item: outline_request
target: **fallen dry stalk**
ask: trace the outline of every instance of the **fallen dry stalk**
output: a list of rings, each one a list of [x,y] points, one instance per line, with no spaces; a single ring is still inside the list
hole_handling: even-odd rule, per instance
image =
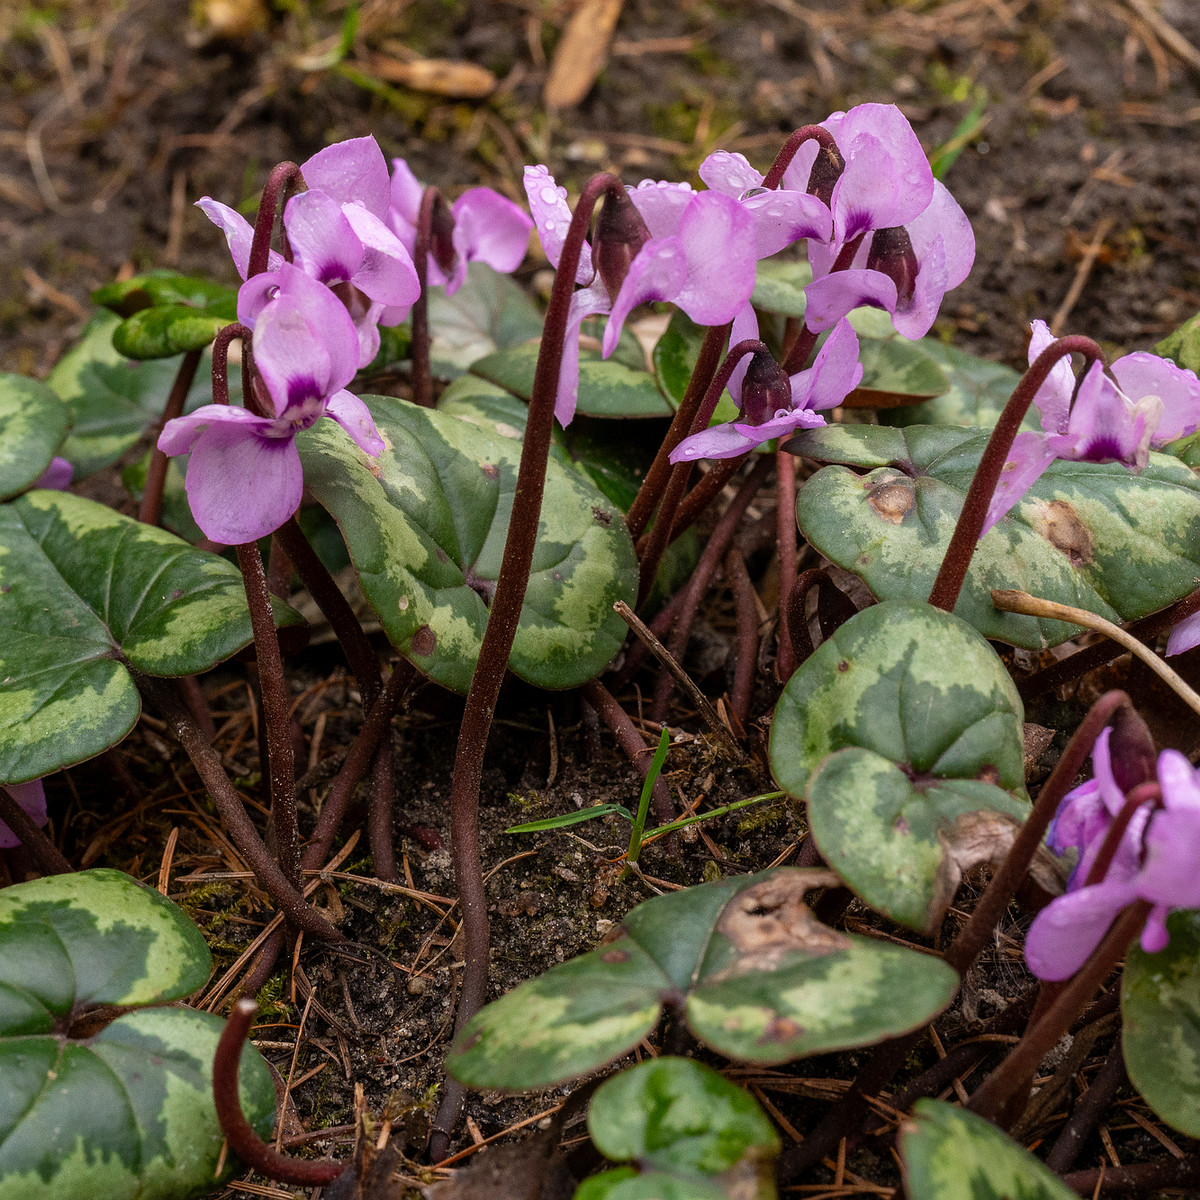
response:
[[[1085,627],[1101,633],[1120,644],[1140,659],[1186,702],[1200,716],[1200,696],[1179,675],[1151,650],[1119,626],[1086,610],[1031,596],[1023,591],[1011,589],[993,589],[991,593],[994,606],[1002,611],[1060,620]]]

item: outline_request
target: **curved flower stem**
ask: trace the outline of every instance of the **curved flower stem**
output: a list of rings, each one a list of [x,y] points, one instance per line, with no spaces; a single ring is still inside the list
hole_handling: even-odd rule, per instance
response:
[[[651,757],[647,752],[651,750],[634,724],[616,699],[599,681],[594,679],[583,685],[580,690],[582,695],[596,710],[615,737],[619,746],[644,780],[650,769]],[[655,819],[662,824],[670,823],[678,816],[665,780],[660,776],[654,782],[651,798]]]
[[[992,497],[1022,422],[1035,396],[1058,361],[1074,352],[1082,353],[1089,362],[1103,357],[1099,346],[1089,338],[1075,335],[1056,340],[1045,349],[1029,367],[1015,388],[992,432],[963,504],[954,532],[929,597],[929,603],[947,612],[953,611],[982,531]]]
[[[153,701],[183,747],[212,800],[235,847],[253,870],[258,882],[293,925],[324,940],[342,942],[346,937],[305,901],[300,891],[290,883],[269,851],[248,815],[221,762],[220,755],[209,743],[193,719],[163,680],[139,674],[136,678],[139,689]]]
[[[675,515],[693,466],[692,461],[683,461],[672,465],[654,525],[645,538],[639,541],[640,553],[638,607],[644,602],[652,587],[662,555],[674,534]],[[706,390],[687,431],[689,435],[703,431],[708,425],[731,375],[741,358],[754,353],[770,354],[765,344],[755,339],[748,339],[731,348]]]
[[[250,612],[262,698],[267,750],[266,759],[272,814],[280,864],[289,883],[298,890],[300,886],[299,836],[295,796],[295,762],[290,730],[291,699],[284,674],[282,660],[262,558],[256,542],[238,545],[237,554]]]
[[[798,334],[790,347],[782,365],[785,372],[789,375],[795,374],[806,367],[813,349],[820,334],[811,330],[805,324]],[[851,265],[865,234],[860,234],[845,244],[839,252],[829,271],[830,274],[848,269]]]
[[[42,829],[38,827],[16,800],[0,784],[0,818],[18,838],[23,846],[33,857],[43,874],[48,875],[72,873],[74,869]]]
[[[368,840],[376,877],[385,882],[395,883],[397,878],[392,832],[393,803],[395,790],[393,745],[389,730],[385,730],[371,766],[370,795],[368,818]]]
[[[232,341],[240,339],[243,349],[243,360],[249,352],[252,342],[252,331],[242,323],[234,322],[225,326],[216,334],[212,346],[212,389],[213,403],[229,405],[228,376],[228,350]],[[243,386],[243,402],[248,407],[252,407],[254,399],[247,375],[244,371]],[[267,416],[255,407],[251,410]]]
[[[796,541],[796,491],[795,476],[798,460],[787,451],[777,450],[775,455],[777,487],[776,537],[780,572],[780,589],[778,602],[776,680],[784,683],[791,675],[796,666],[788,620],[790,592],[796,577],[797,552]]]
[[[1061,1131],[1046,1160],[1047,1167],[1059,1175],[1072,1166],[1089,1135],[1100,1121],[1116,1093],[1127,1079],[1122,1043],[1118,1038],[1100,1070],[1092,1079],[1087,1091],[1076,1103],[1070,1119]]]
[[[1123,628],[1086,610],[1031,596],[1023,591],[994,589],[991,594],[994,606],[1002,611],[1018,613],[1059,620],[1081,625],[1104,634],[1140,659],[1154,672],[1196,713],[1200,715],[1200,695],[1157,655]]]
[[[749,456],[749,452],[735,458],[717,461],[683,497],[677,507],[671,533],[672,542],[686,532],[708,506],[737,474]]]
[[[714,573],[730,544],[738,524],[761,486],[772,463],[770,454],[761,454],[757,463],[722,516],[705,546],[691,579],[668,643],[668,650],[677,661],[682,659],[697,611]],[[663,673],[656,688],[652,713],[653,720],[663,721],[673,686],[671,675]]]
[[[1114,690],[1100,697],[1085,716],[1042,789],[1032,810],[967,922],[944,953],[944,960],[963,978],[992,934],[1000,917],[1020,885],[1053,817],[1101,732],[1121,707],[1131,705],[1126,693]],[[920,1030],[884,1043],[875,1050],[841,1101],[828,1112],[802,1144],[788,1151],[781,1160],[780,1177],[788,1180],[818,1162],[858,1127],[868,1108],[867,1099],[882,1090],[903,1066],[911,1050],[925,1034]]]
[[[522,607],[538,532],[555,403],[568,318],[579,258],[594,206],[604,191],[623,192],[623,184],[612,174],[598,174],[585,185],[569,226],[555,277],[537,361],[505,549],[476,666],[468,692],[457,745],[450,800],[451,850],[462,911],[465,962],[455,1029],[457,1034],[482,1005],[486,995],[489,947],[489,928],[479,849],[477,813],[485,747]],[[450,1079],[434,1121],[430,1153],[435,1162],[445,1156],[451,1131],[461,1111],[464,1089]]]
[[[1022,700],[1027,703],[1032,697],[1070,682],[1089,671],[1106,664],[1127,651],[1123,645],[1109,641],[1099,641],[1026,678],[1017,684]],[[1163,609],[1122,627],[1126,633],[1144,644],[1188,617],[1200,611],[1200,588]]]
[[[160,419],[151,429],[152,449],[150,462],[138,512],[138,521],[156,526],[160,523],[164,488],[168,465],[168,456],[157,447],[158,435],[167,422],[181,415],[201,359],[202,351],[198,349],[185,352]]]
[[[742,554],[735,545],[731,545],[724,558],[725,575],[733,593],[737,627],[737,659],[731,693],[731,709],[743,728],[748,720],[758,653],[758,619],[753,586]]]
[[[779,186],[787,169],[801,145],[810,140],[816,140],[836,164],[843,164],[843,160],[836,142],[832,134],[820,125],[806,125],[795,130],[784,143],[764,178],[762,187],[773,190]]]
[[[1107,830],[1099,852],[1087,875],[1084,886],[1092,886],[1103,882],[1121,841],[1134,815],[1146,803],[1156,808],[1162,805],[1162,788],[1157,780],[1149,780],[1133,788],[1127,795],[1121,810]]]
[[[1141,930],[1152,907],[1148,901],[1139,900],[1123,911],[1087,962],[1064,989],[1043,1017],[1033,1025],[1001,1065],[971,1097],[967,1107],[977,1114],[1006,1127],[1021,1114],[1006,1111],[1010,1098],[1023,1095],[1043,1059],[1054,1047],[1100,986],[1122,959],[1131,943]]]
[[[423,192],[417,220],[413,258],[418,280],[419,294],[411,309],[412,351],[412,377],[413,401],[423,407],[433,407],[433,389],[428,311],[428,262],[433,236],[432,229],[435,207],[444,202],[438,189],[434,187],[426,187]]]
[[[246,1119],[241,1107],[238,1084],[241,1053],[258,1007],[251,999],[239,999],[233,1006],[215,1051],[212,1076],[215,1108],[219,1123],[231,1149],[244,1164],[266,1177],[289,1185],[310,1187],[327,1185],[339,1177],[349,1164],[326,1159],[306,1160],[283,1155],[264,1143]]]
[[[708,328],[686,390],[666,435],[629,509],[626,520],[631,537],[638,542],[658,504],[672,470],[669,455],[691,430],[700,404],[720,364],[722,350],[732,328],[730,324]]]
[[[263,191],[256,218],[254,233],[247,269],[247,279],[267,270],[269,260],[270,242],[278,211],[286,201],[293,188],[304,183],[300,167],[292,162],[286,161],[278,164],[271,172]],[[290,252],[287,247],[285,234],[284,255],[290,259]]]

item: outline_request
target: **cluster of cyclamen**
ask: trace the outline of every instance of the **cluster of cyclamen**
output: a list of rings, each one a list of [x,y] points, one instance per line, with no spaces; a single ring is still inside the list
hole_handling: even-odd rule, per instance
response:
[[[1149,798],[1131,817],[1102,880],[1088,882],[1110,829],[1126,805],[1126,796],[1114,777],[1110,729],[1103,730],[1092,753],[1095,777],[1069,793],[1061,804],[1047,840],[1050,848],[1060,855],[1073,848],[1080,853],[1065,894],[1052,901],[1035,919],[1026,938],[1026,958],[1031,971],[1040,978],[1059,981],[1075,974],[1093,952],[1121,910],[1140,899],[1153,905],[1140,938],[1143,949],[1153,954],[1168,945],[1166,918],[1171,908],[1200,908],[1200,876],[1197,872],[1194,849],[1200,841],[1200,775],[1179,751],[1165,749],[1157,759],[1157,778],[1161,791],[1161,810]]]
[[[294,435],[325,415],[340,423],[365,453],[378,457],[384,447],[364,403],[346,389],[358,370],[372,361],[380,345],[379,327],[401,323],[420,294],[413,256],[422,188],[404,162],[396,159],[390,180],[384,155],[373,138],[367,136],[327,147],[300,166],[307,189],[287,201],[283,221],[292,262],[271,251],[265,271],[248,278],[254,230],[237,212],[207,197],[197,203],[225,233],[235,265],[245,281],[238,295],[238,319],[253,332],[253,359],[260,386],[255,397],[267,417],[247,409],[213,403],[167,423],[158,444],[168,456],[190,452],[186,484],[193,515],[206,536],[218,543],[241,544],[273,532],[296,512],[304,482]],[[468,261],[478,259],[502,271],[512,271],[524,258],[532,222],[514,203],[490,189],[474,188],[452,206],[452,245],[437,256],[453,262],[448,276],[430,253],[426,279],[453,292],[464,282]]]

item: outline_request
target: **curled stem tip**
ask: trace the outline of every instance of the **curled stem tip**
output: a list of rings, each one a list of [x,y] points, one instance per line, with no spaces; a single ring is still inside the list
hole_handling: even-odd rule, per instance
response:
[[[247,269],[248,278],[263,272],[267,269],[269,260],[270,242],[278,210],[293,188],[304,183],[300,167],[292,162],[286,161],[278,164],[271,172],[263,191],[256,219],[253,239]]]
[[[264,1143],[247,1120],[241,1108],[238,1083],[241,1053],[257,1010],[256,1001],[240,998],[234,1005],[218,1043],[213,1062],[213,1095],[218,1121],[230,1147],[243,1163],[263,1175],[286,1184],[309,1187],[327,1185],[340,1176],[347,1165],[327,1159],[303,1160],[280,1154]]]

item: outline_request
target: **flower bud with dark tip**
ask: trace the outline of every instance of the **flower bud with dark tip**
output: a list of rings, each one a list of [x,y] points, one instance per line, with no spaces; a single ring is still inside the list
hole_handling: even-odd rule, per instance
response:
[[[433,201],[430,230],[430,252],[439,269],[447,275],[452,274],[457,258],[457,253],[453,240],[455,222],[452,210],[439,193]]]
[[[593,250],[593,259],[602,281],[610,296],[616,296],[628,273],[630,264],[651,236],[645,222],[624,189],[607,192],[597,222]]]
[[[845,169],[845,164],[836,146],[832,145],[821,145],[812,166],[806,191],[827,205],[831,205],[834,186]]]
[[[1132,707],[1125,705],[1118,709],[1113,719],[1109,747],[1113,779],[1122,792],[1127,794],[1140,784],[1156,778],[1157,751],[1153,737],[1145,721]]]
[[[780,411],[788,411],[792,405],[791,380],[783,369],[769,353],[753,353],[741,386],[742,422],[752,425],[761,425],[770,420]]]
[[[907,230],[900,226],[877,229],[873,234],[867,260],[867,269],[881,272],[891,278],[896,285],[898,303],[912,298],[919,269],[919,263]]]

